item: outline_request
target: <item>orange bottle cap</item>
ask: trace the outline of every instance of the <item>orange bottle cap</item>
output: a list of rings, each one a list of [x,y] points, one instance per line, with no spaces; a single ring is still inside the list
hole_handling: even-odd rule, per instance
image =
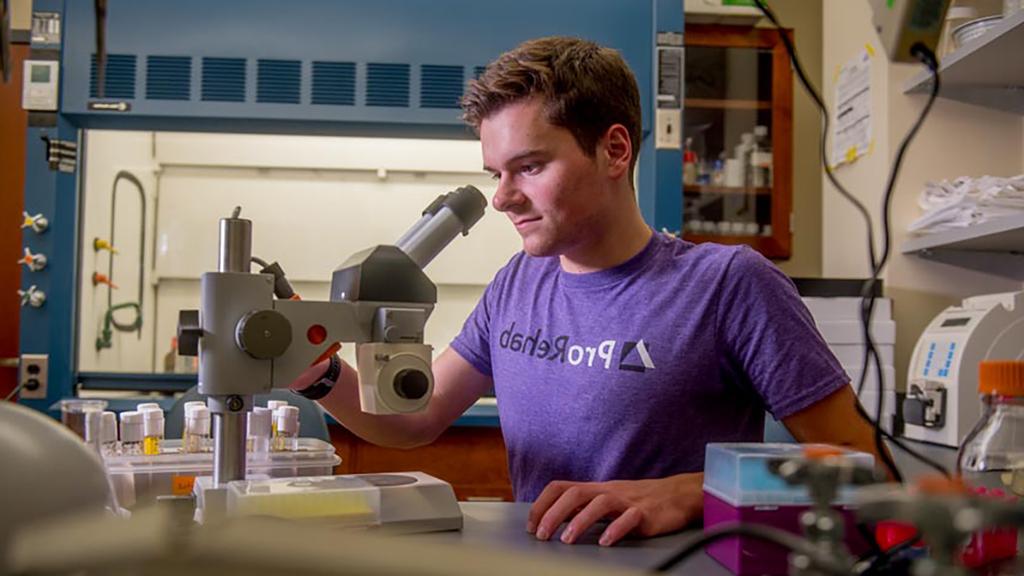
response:
[[[1024,396],[1024,361],[990,360],[981,362],[979,368],[979,392],[983,394],[994,394],[1008,396]]]

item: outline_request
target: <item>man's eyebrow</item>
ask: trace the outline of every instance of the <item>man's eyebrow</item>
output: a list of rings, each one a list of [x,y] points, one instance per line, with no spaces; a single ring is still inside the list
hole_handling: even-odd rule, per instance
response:
[[[507,162],[507,164],[512,164],[529,157],[538,156],[546,154],[546,151],[541,149],[531,149],[519,153],[510,158]],[[483,167],[483,171],[493,173],[498,171],[490,167],[485,164]]]

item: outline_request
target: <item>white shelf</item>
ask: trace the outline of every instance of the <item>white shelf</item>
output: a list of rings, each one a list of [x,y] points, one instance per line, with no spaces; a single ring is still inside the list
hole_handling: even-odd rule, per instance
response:
[[[902,245],[901,250],[905,254],[928,250],[945,249],[992,252],[1024,252],[1024,214],[999,218],[971,227],[926,235],[909,240]]]
[[[1000,218],[968,228],[937,233],[911,239],[902,244],[901,252],[960,266],[1018,279],[1024,279],[1024,214]]]
[[[966,44],[943,58],[940,68],[942,86],[940,96],[946,98],[1013,113],[1024,115],[1024,10],[1009,18],[1003,19],[999,24],[982,36]],[[930,73],[923,71],[908,82],[904,87],[904,94],[927,92],[931,88]]]

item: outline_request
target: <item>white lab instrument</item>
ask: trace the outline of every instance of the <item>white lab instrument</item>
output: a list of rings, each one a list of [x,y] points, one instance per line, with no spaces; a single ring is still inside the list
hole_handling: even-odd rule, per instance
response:
[[[27,60],[24,64],[24,79],[22,95],[22,109],[29,111],[57,111],[58,101],[59,61]]]
[[[227,493],[227,513],[232,516],[263,516],[316,521],[318,525],[372,527],[400,533],[457,530],[462,528],[463,519],[451,485],[422,472],[402,472],[398,473],[243,480],[229,482]]]
[[[977,296],[965,299],[960,306],[951,306],[935,317],[919,338],[910,363],[907,381],[907,395],[903,405],[905,437],[957,448],[980,416],[981,407],[977,391],[980,361],[988,359],[1009,360],[1024,358],[1024,291]]]

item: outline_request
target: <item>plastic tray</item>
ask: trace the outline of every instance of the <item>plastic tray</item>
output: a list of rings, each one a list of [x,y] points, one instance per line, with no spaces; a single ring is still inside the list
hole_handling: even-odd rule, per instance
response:
[[[110,456],[104,458],[105,467],[121,506],[129,509],[155,500],[161,496],[188,496],[191,492],[196,476],[210,476],[213,472],[213,454],[209,452],[203,453],[181,453],[181,440],[166,440],[161,443],[162,454],[155,456]],[[341,460],[336,454],[332,444],[314,438],[298,438],[297,450],[284,452],[270,452],[264,461],[257,461],[252,453],[247,453],[247,474],[255,474],[278,478],[330,475]]]
[[[769,470],[769,461],[802,457],[805,445],[778,443],[714,443],[706,445],[704,491],[709,493],[733,506],[798,505],[810,504],[810,498],[804,486],[790,486]],[[843,456],[863,465],[872,466],[875,460],[871,454],[841,449]],[[838,503],[849,502],[850,491],[840,490]]]

